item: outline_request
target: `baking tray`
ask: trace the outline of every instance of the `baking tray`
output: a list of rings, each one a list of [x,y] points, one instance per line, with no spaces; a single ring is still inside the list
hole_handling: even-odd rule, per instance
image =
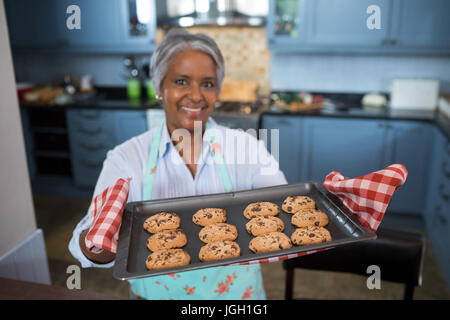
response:
[[[305,182],[303,183],[291,184],[250,190],[217,194],[136,202],[131,202],[126,205],[123,214],[113,275],[116,279],[125,280],[147,277],[222,265],[226,265],[268,258],[314,250],[339,246],[360,241],[375,239],[376,234],[363,226],[356,216],[348,209],[342,203],[337,197],[330,193],[317,182]],[[306,195],[315,200],[317,208],[327,214],[330,223],[325,227],[329,230],[332,238],[331,242],[302,246],[295,246],[291,248],[271,252],[255,254],[248,247],[250,240],[254,237],[245,230],[245,225],[249,220],[244,217],[243,212],[245,208],[249,203],[261,201],[269,201],[277,204],[280,208],[279,218],[283,220],[285,227],[284,233],[290,237],[296,228],[291,223],[292,214],[285,213],[281,209],[282,202],[288,195]],[[174,212],[180,216],[181,222],[180,229],[186,234],[187,244],[183,249],[191,256],[191,264],[184,266],[155,270],[148,270],[145,265],[146,259],[151,252],[147,249],[146,242],[151,234],[144,230],[143,223],[148,217],[163,211]],[[205,244],[197,237],[202,227],[192,223],[192,216],[197,210],[208,207],[224,208],[227,212],[227,223],[235,225],[238,231],[238,236],[236,240],[241,249],[241,256],[217,261],[201,262],[198,257],[199,250]]]

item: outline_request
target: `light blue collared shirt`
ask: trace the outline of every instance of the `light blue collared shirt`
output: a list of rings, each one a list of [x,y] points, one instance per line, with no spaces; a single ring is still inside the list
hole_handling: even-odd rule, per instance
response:
[[[201,155],[197,165],[196,173],[194,178],[173,144],[166,125],[162,132],[152,199],[156,199],[191,196],[225,192],[221,174],[219,168],[214,161],[213,147],[206,132],[203,139]],[[233,187],[233,191],[239,191],[285,184],[287,183],[284,174],[279,170],[278,163],[275,159],[267,150],[263,141],[259,141],[252,135],[241,130],[230,129],[219,125],[210,117],[209,122],[223,153],[224,158]],[[94,197],[121,178],[131,178],[128,202],[142,201],[143,187],[151,143],[155,132],[159,128],[155,127],[143,134],[135,137],[117,146],[108,153],[94,191]],[[101,267],[108,268],[113,266],[114,262],[106,264],[97,264],[87,259],[82,252],[79,245],[79,238],[82,231],[89,228],[91,221],[90,208],[89,211],[76,227],[69,245],[70,252],[81,263],[82,267]]]

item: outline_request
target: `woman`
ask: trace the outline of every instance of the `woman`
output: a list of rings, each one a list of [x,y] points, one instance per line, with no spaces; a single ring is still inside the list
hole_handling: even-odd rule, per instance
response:
[[[267,151],[262,142],[241,131],[231,130],[217,124],[210,117],[219,94],[224,74],[224,61],[221,53],[215,42],[205,35],[189,33],[183,30],[176,30],[168,33],[151,58],[151,67],[153,83],[165,111],[165,119],[161,125],[118,146],[108,153],[94,191],[94,197],[120,178],[131,178],[128,201],[135,201],[188,196],[244,190],[287,183],[276,161]],[[209,268],[130,281],[132,291],[135,295],[148,299],[239,299],[243,298],[266,299],[259,265],[244,265]],[[87,249],[84,239],[90,224],[90,213],[77,225],[68,248],[84,267],[112,267],[114,254],[107,251],[98,252]],[[249,161],[255,153],[260,161]]]

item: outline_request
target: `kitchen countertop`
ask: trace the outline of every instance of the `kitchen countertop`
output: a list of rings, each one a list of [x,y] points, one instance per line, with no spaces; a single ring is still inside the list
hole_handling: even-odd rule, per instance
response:
[[[343,109],[334,108],[310,111],[298,112],[291,112],[279,109],[273,106],[261,112],[261,116],[265,114],[276,115],[302,116],[321,117],[365,119],[395,120],[416,121],[423,121],[435,123],[442,132],[450,139],[450,119],[443,114],[437,111],[419,110],[396,110],[386,109],[378,111],[373,111],[362,108],[353,108]]]
[[[320,110],[296,112],[291,112],[280,109],[274,106],[270,106],[266,105],[249,114],[241,112],[233,111],[215,110],[212,116],[218,115],[219,116],[258,118],[260,123],[262,116],[266,114],[278,115],[324,117],[341,118],[399,120],[421,121],[434,122],[449,139],[450,137],[450,119],[439,112],[423,110],[396,110],[386,109],[378,111],[367,110],[361,107],[339,108],[338,107],[324,108]],[[49,108],[62,109],[91,109],[114,110],[138,110],[161,109],[160,104],[152,104],[145,100],[130,100],[118,97],[111,98],[107,98],[102,94],[78,100],[64,105],[56,105]],[[49,106],[39,105],[30,105],[20,104],[24,108],[44,108],[48,110]]]

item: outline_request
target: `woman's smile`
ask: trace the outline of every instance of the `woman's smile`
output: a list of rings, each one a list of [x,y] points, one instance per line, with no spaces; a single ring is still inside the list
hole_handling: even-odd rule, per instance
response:
[[[206,110],[207,110],[207,106],[205,107],[195,107],[181,106],[181,110],[185,112],[188,116],[194,117],[198,117],[200,115]]]

